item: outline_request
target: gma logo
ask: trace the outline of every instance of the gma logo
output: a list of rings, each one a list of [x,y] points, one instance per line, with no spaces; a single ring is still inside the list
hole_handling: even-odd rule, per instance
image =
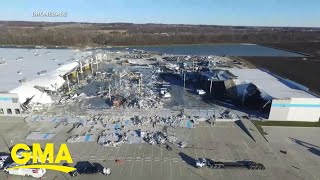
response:
[[[66,144],[61,144],[59,148],[59,150],[56,156],[54,156],[54,144],[52,143],[47,143],[43,151],[41,148],[41,145],[38,143],[33,143],[31,150],[28,145],[24,144],[17,144],[12,148],[11,153],[11,157],[16,164],[19,164],[19,166],[15,166],[8,169],[33,168],[40,168],[54,170],[63,172],[67,173],[76,170],[76,168],[65,166],[60,165],[58,164],[62,161],[66,161],[68,163],[73,163],[70,153]]]

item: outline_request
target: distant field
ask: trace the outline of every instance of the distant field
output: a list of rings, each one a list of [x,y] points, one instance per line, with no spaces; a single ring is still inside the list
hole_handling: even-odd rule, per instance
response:
[[[247,57],[243,59],[245,59],[259,68],[263,68],[269,70],[269,71],[281,76],[297,82],[310,88],[310,90],[316,93],[320,94],[320,61],[305,61],[300,58],[265,57]]]
[[[320,43],[319,41],[317,42],[300,42],[282,43],[265,43],[261,45],[264,45],[269,46],[282,49],[293,51],[301,52],[312,55],[312,56],[319,57],[320,55]],[[320,59],[318,59],[319,60],[320,62]]]
[[[320,95],[320,42],[296,42],[294,43],[277,43],[263,44],[265,45],[286,50],[300,52],[312,55],[314,57],[309,57],[305,60],[302,58],[277,57],[246,57],[242,58],[259,68],[263,68],[268,70],[271,72],[299,83],[310,88],[310,90]]]

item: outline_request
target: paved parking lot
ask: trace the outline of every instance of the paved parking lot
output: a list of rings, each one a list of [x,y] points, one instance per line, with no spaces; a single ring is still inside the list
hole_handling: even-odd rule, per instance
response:
[[[187,147],[183,149],[174,147],[172,151],[168,151],[166,148],[144,144],[125,144],[117,148],[105,148],[94,142],[78,143],[68,143],[69,150],[73,158],[74,164],[85,161],[92,163],[97,163],[103,166],[110,167],[113,173],[107,179],[151,179],[247,179],[318,179],[315,170],[302,172],[298,171],[282,158],[271,142],[267,143],[255,129],[250,130],[255,139],[255,142],[233,122],[218,122],[216,126],[212,127],[204,123],[198,127],[193,129],[186,129],[180,128],[168,130],[179,134],[189,143]],[[24,140],[29,131],[45,128],[52,129],[49,125],[35,125],[27,126],[22,120],[2,120],[0,123],[0,152],[8,152],[7,144],[10,147],[16,143],[23,142],[30,144],[35,141],[30,141]],[[249,159],[254,161],[263,163],[266,167],[266,171],[252,171],[245,169],[210,169],[206,168],[198,169],[194,168],[194,158],[207,157],[215,160],[226,161],[240,160]],[[101,174],[97,175],[87,175],[71,178],[68,174],[51,171],[48,172],[43,179],[105,179],[106,177]],[[48,142],[53,142],[57,145],[64,142],[68,136],[67,132],[70,127],[66,126],[61,126],[54,130],[58,132],[52,141],[41,141],[42,145]],[[7,175],[0,171],[0,179],[29,179],[25,177]],[[123,164],[116,164],[115,159],[123,160]],[[300,159],[301,163],[306,164],[305,159]],[[315,167],[320,167],[317,163],[313,161]],[[295,159],[301,158],[301,156],[297,156]]]
[[[277,152],[279,158],[283,161],[295,171],[299,174],[313,179],[320,180],[320,174],[319,170],[320,164],[320,141],[319,136],[320,132],[320,128],[309,128],[287,127],[264,127],[265,131],[268,133],[267,137],[271,145],[275,152]],[[286,155],[280,153],[280,150],[288,151]]]

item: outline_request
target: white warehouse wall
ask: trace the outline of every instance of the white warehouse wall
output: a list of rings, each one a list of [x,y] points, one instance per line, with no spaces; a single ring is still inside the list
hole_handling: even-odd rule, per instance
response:
[[[281,121],[289,119],[287,118],[289,113],[289,108],[274,106],[271,105],[270,113],[269,116],[269,120],[276,120]],[[272,104],[291,104],[291,100],[290,99],[282,100],[278,100],[274,99],[273,101],[272,99]]]
[[[290,99],[281,100],[273,99],[272,103],[269,116],[269,120],[280,121],[299,121],[318,122],[320,119],[320,98],[292,98]]]
[[[318,98],[292,98],[291,103],[294,104],[298,104],[302,106],[298,107],[291,107],[288,115],[288,119],[298,120],[303,121],[309,121],[316,122],[320,120],[320,99]]]
[[[21,111],[19,99],[17,94],[11,93],[0,93],[0,117],[3,116],[21,116]],[[8,109],[11,109],[11,114],[8,114]]]

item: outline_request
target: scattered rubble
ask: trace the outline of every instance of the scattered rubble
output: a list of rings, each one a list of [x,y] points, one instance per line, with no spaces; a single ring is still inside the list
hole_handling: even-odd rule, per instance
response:
[[[78,135],[72,136],[68,139],[67,140],[68,143],[72,143],[87,142],[95,142],[97,138],[96,137],[96,136],[91,134],[87,134],[85,135]]]
[[[66,87],[51,95],[57,100],[49,106],[39,106],[27,103],[24,106],[26,112],[30,111],[33,115],[25,118],[26,123],[35,123],[44,122],[53,123],[53,130],[63,126],[71,127],[67,133],[71,136],[66,141],[70,143],[89,142],[96,142],[100,145],[106,147],[118,147],[122,144],[133,144],[146,143],[152,145],[164,145],[168,150],[172,150],[172,147],[184,148],[188,146],[187,140],[178,138],[174,133],[172,134],[167,132],[167,128],[183,128],[185,129],[196,128],[197,124],[202,121],[214,122],[220,119],[232,119],[236,116],[231,112],[226,110],[195,108],[184,108],[182,107],[165,109],[165,103],[175,98],[171,91],[176,84],[167,81],[160,74],[165,73],[177,74],[181,78],[185,71],[190,72],[185,80],[194,80],[195,76],[191,73],[205,71],[205,68],[209,68],[217,66],[222,66],[228,63],[228,59],[223,57],[209,56],[170,56],[166,57],[146,52],[136,50],[132,53],[122,52],[100,51],[91,55],[90,65],[89,69],[83,70],[78,77],[71,77]],[[44,134],[32,132],[27,138],[34,139],[52,138],[54,134]],[[209,93],[202,89],[194,89],[195,94],[202,97],[206,97]]]

